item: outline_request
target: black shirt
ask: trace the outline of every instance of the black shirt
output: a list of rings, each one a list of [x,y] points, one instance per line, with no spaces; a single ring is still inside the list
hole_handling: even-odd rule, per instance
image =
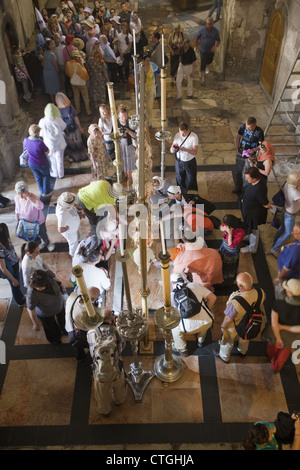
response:
[[[182,65],[189,65],[193,63],[197,60],[196,57],[194,50],[192,47],[188,47],[190,48],[185,52],[183,48],[181,48],[180,56]]]
[[[278,313],[278,317],[279,323],[283,325],[294,326],[300,325],[300,304],[296,305],[288,303],[286,300],[276,300],[273,305],[273,310]]]

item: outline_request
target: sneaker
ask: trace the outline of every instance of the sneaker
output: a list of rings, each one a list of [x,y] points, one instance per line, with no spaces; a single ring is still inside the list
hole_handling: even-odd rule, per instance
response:
[[[209,69],[206,69],[205,72],[206,76],[207,75],[210,73]]]
[[[48,245],[47,248],[49,252],[50,252],[54,251],[55,247],[55,245],[56,244],[52,243]]]
[[[201,77],[200,82],[201,84],[205,84],[205,77]]]
[[[215,349],[212,350],[213,354],[223,362],[226,364],[227,364],[230,362],[225,360],[220,356],[219,351],[219,350],[215,348]]]
[[[172,345],[172,351],[179,353],[181,356],[186,357],[190,354],[189,353],[188,350],[178,350],[175,346],[173,342]]]
[[[256,250],[251,250],[249,246],[241,248],[240,252],[241,251],[243,253],[248,253],[255,254],[256,252]]]
[[[278,252],[271,249],[267,254],[267,255],[271,255],[275,257],[277,260],[278,256]]]

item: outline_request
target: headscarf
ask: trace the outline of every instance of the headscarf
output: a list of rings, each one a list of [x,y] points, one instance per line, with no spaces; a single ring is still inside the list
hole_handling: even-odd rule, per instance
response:
[[[263,144],[266,148],[266,150],[262,151],[260,151],[257,157],[257,161],[261,161],[270,160],[273,162],[274,165],[275,159],[275,152],[274,148],[270,142],[264,141]]]
[[[45,117],[50,119],[53,118],[61,118],[61,115],[59,110],[54,104],[50,103],[48,103],[44,110],[44,115]]]
[[[99,126],[96,124],[91,124],[88,129],[88,132],[91,136],[96,128],[97,129],[100,130]],[[100,132],[101,134],[101,131]]]
[[[113,57],[114,60],[117,60],[116,56],[114,52],[110,46],[108,41],[108,39],[106,44],[104,43],[103,38],[104,36],[107,40],[107,37],[105,35],[101,35],[99,38],[100,46],[102,50],[104,53],[104,55],[106,50],[108,54]]]

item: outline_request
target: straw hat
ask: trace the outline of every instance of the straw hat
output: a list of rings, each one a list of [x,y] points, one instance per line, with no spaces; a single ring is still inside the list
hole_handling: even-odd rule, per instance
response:
[[[282,283],[282,287],[286,290],[292,293],[293,296],[300,296],[300,279],[290,279],[286,281],[283,281]]]
[[[79,51],[78,50],[74,50],[71,52],[71,56],[73,59],[77,58],[81,58],[81,55]]]
[[[108,187],[108,192],[110,195],[112,197],[116,199],[120,198],[120,197],[124,196],[123,191],[123,187],[121,183],[115,183],[111,186],[110,184]]]
[[[79,51],[83,50],[85,45],[83,40],[79,38],[74,38],[72,42],[72,45],[76,47]]]
[[[87,19],[81,22],[81,24],[85,24],[92,29],[93,29],[95,25],[94,21],[90,18],[87,18]]]
[[[57,204],[63,208],[71,208],[73,205],[76,199],[76,195],[74,193],[68,192],[63,192],[59,197],[57,201]]]

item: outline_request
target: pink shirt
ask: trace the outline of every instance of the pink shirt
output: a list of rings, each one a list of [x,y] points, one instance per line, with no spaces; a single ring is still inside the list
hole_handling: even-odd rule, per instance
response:
[[[44,205],[37,196],[33,196],[36,198],[35,205],[28,199],[24,200],[21,200],[20,196],[16,195],[14,199],[15,201],[15,212],[19,217],[31,222],[38,220],[40,225],[45,222],[45,216],[43,211]]]

